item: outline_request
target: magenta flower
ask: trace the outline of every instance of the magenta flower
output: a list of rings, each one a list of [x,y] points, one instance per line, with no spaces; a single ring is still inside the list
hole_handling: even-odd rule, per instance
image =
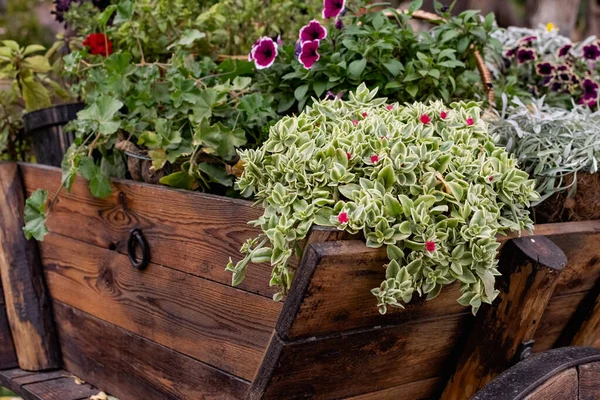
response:
[[[522,38],[518,41],[524,44],[527,44],[535,40],[537,40],[537,37],[535,36],[527,36]]]
[[[584,104],[591,108],[592,107],[596,106],[597,98],[597,93],[596,95],[586,94],[588,95],[584,95],[579,101],[579,104]]]
[[[320,58],[318,51],[319,45],[319,40],[313,40],[309,41],[301,43],[301,52],[299,56],[299,60],[306,69],[310,69]]]
[[[344,28],[344,24],[342,20],[338,18],[335,23],[335,28],[338,30],[342,30]]]
[[[361,114],[363,118],[366,118],[368,115],[368,113],[366,112],[364,112]]]
[[[426,114],[423,114],[420,118],[420,122],[424,124],[429,124],[431,122],[431,118]]]
[[[281,47],[282,45],[283,47],[283,41],[280,34],[279,36],[278,34],[276,41],[277,45]]]
[[[301,28],[299,35],[299,39],[302,43],[308,41],[318,40],[322,40],[327,37],[327,32],[326,28],[321,25],[318,20],[312,19],[308,24]]]
[[[427,241],[425,244],[425,247],[428,252],[432,252],[435,251],[436,247],[436,246],[435,242],[431,241]]]
[[[599,85],[590,79],[588,78],[589,79],[585,79],[582,83],[582,87],[584,96],[597,97]]]
[[[517,52],[517,57],[518,61],[520,64],[524,63],[528,61],[531,61],[535,59],[535,54],[533,50],[527,49],[519,49]]]
[[[323,3],[324,8],[322,14],[325,19],[333,18],[337,18],[340,13],[342,13],[345,8],[345,0],[324,0]]]
[[[583,55],[585,59],[592,60],[597,60],[600,56],[600,48],[596,45],[594,44],[590,44],[592,45],[584,46],[583,49]]]
[[[442,111],[440,114],[440,118],[443,120],[445,120],[447,118],[447,114],[446,111]]]
[[[356,119],[355,118],[352,122],[354,126],[355,124],[355,126],[359,124],[359,121]]]
[[[467,126],[471,126],[475,123],[474,122],[473,118],[467,118],[466,121]]]
[[[505,56],[506,58],[510,58],[514,57],[518,48],[514,48],[510,49],[505,52]]]
[[[569,52],[572,47],[572,45],[571,44],[567,44],[563,46],[558,50],[558,57],[564,57],[569,54]]]
[[[394,106],[392,105],[388,105],[387,104],[386,109],[391,111],[392,109],[393,111]]]
[[[249,57],[249,61],[254,61],[255,65],[257,69],[264,69],[270,67],[273,63],[278,54],[277,47],[275,43],[272,38],[266,37],[261,37],[255,44],[252,49]]]
[[[348,214],[345,212],[341,212],[338,216],[338,222],[341,224],[348,223],[349,221]]]
[[[547,62],[544,63],[538,63],[536,66],[536,70],[538,75],[543,76],[551,76],[555,68],[551,63]]]
[[[379,156],[376,154],[370,157],[371,162],[375,164],[376,163],[379,161]]]
[[[336,94],[330,91],[327,91],[325,99],[328,100],[333,100],[340,99],[343,97],[344,91],[339,92]]]
[[[350,152],[346,152],[347,159],[350,160],[352,156]]]

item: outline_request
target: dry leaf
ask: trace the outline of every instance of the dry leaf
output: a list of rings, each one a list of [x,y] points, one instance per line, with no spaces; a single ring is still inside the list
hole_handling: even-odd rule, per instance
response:
[[[74,376],[72,376],[74,380],[77,385],[81,385],[86,383],[85,381],[81,379],[76,376],[72,375]]]

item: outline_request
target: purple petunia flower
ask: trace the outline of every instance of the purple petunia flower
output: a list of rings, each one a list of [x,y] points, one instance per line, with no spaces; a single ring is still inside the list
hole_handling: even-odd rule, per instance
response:
[[[570,81],[571,79],[571,74],[567,73],[559,73],[558,76],[559,79],[565,82]]]
[[[567,44],[563,46],[558,50],[558,57],[565,57],[569,52],[572,47],[572,45],[571,44]]]
[[[507,58],[511,58],[515,56],[517,49],[518,48],[514,48],[507,50],[505,53],[505,57]]]
[[[277,47],[275,43],[272,38],[266,37],[261,37],[255,44],[252,48],[251,52],[249,56],[249,61],[254,61],[255,65],[257,69],[264,69],[270,67],[273,63],[278,54]]]
[[[318,20],[312,19],[308,24],[301,28],[299,35],[299,38],[301,42],[317,40],[322,40],[327,37],[327,32],[326,28],[321,25]]]
[[[294,54],[296,58],[298,58],[300,54],[302,49],[302,45],[300,40],[299,40],[296,42]]]
[[[283,46],[283,41],[280,34],[279,36],[278,34],[276,41],[276,42],[279,47]]]
[[[552,77],[551,76],[548,76],[544,77],[544,78],[542,82],[543,86],[547,86],[551,83],[552,79]]]
[[[323,3],[324,8],[322,14],[324,19],[336,18],[344,11],[345,7],[345,0],[324,0]]]
[[[543,62],[545,63],[538,63],[536,66],[536,70],[539,76],[548,76],[552,74],[555,68],[552,64],[548,62]]]
[[[590,108],[596,106],[597,100],[597,95],[587,94],[581,97],[578,103],[580,104],[584,104],[590,107]]]
[[[342,91],[336,94],[330,91],[327,91],[325,99],[327,100],[331,100],[340,99],[343,97],[344,93],[344,91]]]
[[[559,82],[554,82],[553,84],[552,82],[551,89],[552,91],[557,92],[562,88],[562,84]]]
[[[590,96],[597,97],[599,85],[595,82],[588,78],[582,82],[582,86],[584,97],[589,95]]]
[[[537,40],[537,37],[535,36],[527,36],[520,39],[519,42],[523,44],[527,44],[533,41],[533,40]]]
[[[521,64],[535,59],[535,54],[533,50],[527,49],[519,49],[517,52],[517,58],[519,63]]]
[[[335,23],[335,28],[339,30],[342,30],[344,26],[342,19],[340,19],[338,18]]]
[[[583,55],[585,59],[592,60],[597,60],[600,56],[600,48],[596,45],[594,44],[590,44],[592,45],[584,46],[583,49]]]
[[[566,65],[561,65],[557,67],[557,70],[560,71],[566,71],[570,68]]]
[[[299,56],[299,60],[306,69],[311,69],[315,62],[319,60],[320,56],[318,52],[319,44],[320,44],[319,40],[314,40],[308,41],[302,43],[301,52]]]

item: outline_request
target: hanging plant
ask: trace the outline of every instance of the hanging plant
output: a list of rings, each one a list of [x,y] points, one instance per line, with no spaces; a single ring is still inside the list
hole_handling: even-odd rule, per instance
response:
[[[289,261],[300,240],[304,239],[313,225],[334,227],[352,234],[362,233],[368,247],[386,246],[390,262],[386,266],[386,278],[379,287],[372,290],[377,299],[379,311],[384,314],[389,306],[400,307],[411,300],[415,294],[431,299],[437,296],[442,288],[458,280],[461,284],[460,305],[471,305],[474,313],[482,303],[491,303],[497,294],[493,284],[497,275],[497,234],[533,228],[527,207],[540,196],[534,191],[534,181],[516,167],[516,160],[502,148],[496,147],[487,132],[487,124],[479,118],[481,111],[477,103],[455,103],[447,107],[441,102],[408,105],[386,104],[386,98],[375,98],[377,90],[370,91],[362,83],[347,102],[339,99],[318,101],[298,116],[284,118],[271,128],[269,138],[261,148],[239,152],[246,169],[236,185],[245,196],[254,195],[264,208],[264,215],[250,224],[262,227],[263,234],[246,242],[240,251],[246,256],[236,264],[230,262],[226,268],[233,273],[234,286],[243,281],[248,263],[270,261],[273,267],[271,284],[281,289],[274,297],[277,301],[289,290],[294,273]]]

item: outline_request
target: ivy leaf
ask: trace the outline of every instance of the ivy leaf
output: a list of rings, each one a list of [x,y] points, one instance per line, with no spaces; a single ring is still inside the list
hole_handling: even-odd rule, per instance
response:
[[[234,129],[227,127],[220,123],[217,123],[216,126],[218,127],[220,134],[220,143],[217,149],[219,156],[226,160],[230,160],[236,153],[236,148],[246,144],[246,138],[244,130],[238,128]]]
[[[218,165],[206,163],[198,163],[198,169],[203,172],[209,177],[211,182],[215,182],[224,186],[229,187],[233,186],[233,177],[227,173],[223,167]]]
[[[24,218],[25,225],[23,229],[25,235],[28,240],[33,238],[39,241],[43,241],[45,236],[48,232],[46,225],[46,202],[48,197],[48,193],[46,190],[38,189],[25,201]]]
[[[110,177],[106,170],[107,167],[102,168],[94,163],[94,161],[92,157],[87,156],[81,159],[79,170],[84,178],[89,181],[89,189],[93,196],[100,198],[107,198],[112,192],[112,188],[110,182]]]
[[[90,106],[78,113],[78,118],[82,120],[87,120],[92,121],[98,124],[98,133],[105,135],[110,135],[116,132],[120,128],[121,121],[114,121],[115,115],[123,106],[123,103],[115,98],[110,96],[102,95]]]

